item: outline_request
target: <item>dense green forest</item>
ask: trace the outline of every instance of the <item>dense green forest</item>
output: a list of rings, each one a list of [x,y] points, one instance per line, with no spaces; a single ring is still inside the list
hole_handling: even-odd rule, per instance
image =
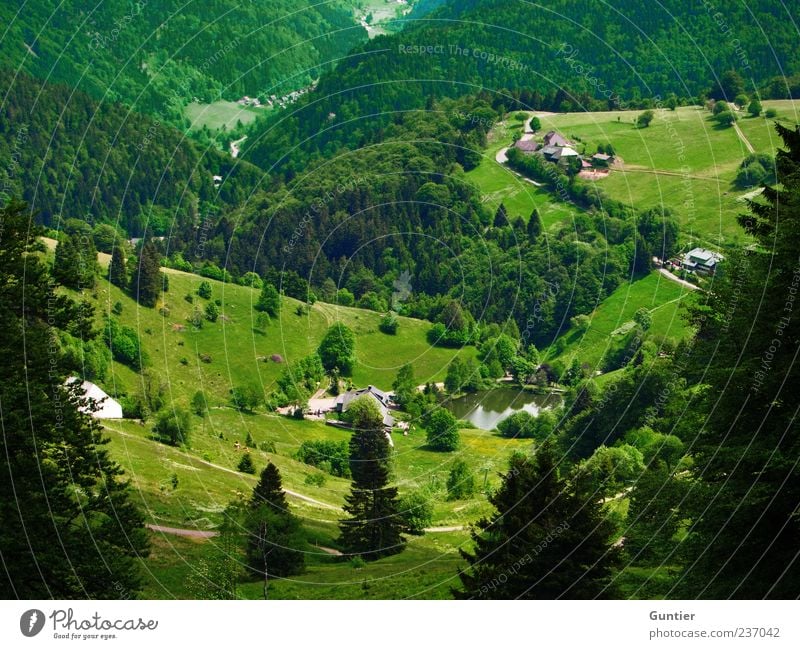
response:
[[[774,0],[726,6],[723,19],[710,3],[672,0],[655,5],[629,0],[614,3],[613,10],[602,0],[550,0],[540,3],[499,0],[472,0],[448,3],[420,20],[409,20],[403,33],[375,38],[357,49],[330,74],[323,75],[316,92],[287,114],[276,117],[280,125],[260,127],[248,143],[250,159],[267,167],[279,160],[292,174],[303,167],[307,154],[329,154],[342,146],[361,146],[377,138],[391,120],[393,111],[424,107],[430,97],[452,97],[490,90],[494,107],[573,111],[648,106],[671,95],[692,100],[703,93],[733,101],[740,87],[748,93],[769,84],[770,96],[783,97],[797,84],[791,77],[800,73],[800,64],[794,54],[797,36],[790,7]],[[731,84],[725,73],[733,70],[740,79]]]
[[[40,223],[59,228],[59,217],[83,219],[90,223],[110,223],[131,236],[141,236],[147,229],[151,234],[165,235],[171,232],[193,232],[209,214],[213,215],[223,207],[240,204],[262,177],[261,171],[246,163],[238,162],[213,148],[203,150],[171,128],[110,101],[98,102],[86,94],[57,84],[44,84],[26,75],[0,69],[0,87],[6,89],[0,109],[0,190],[6,196],[24,198]],[[219,187],[215,186],[214,174],[224,179]]]
[[[350,4],[343,2],[312,2],[308,0],[260,0],[241,2],[226,0],[184,2],[177,0],[146,1],[106,0],[91,5],[77,0],[28,2],[20,12],[14,4],[4,3],[0,6],[0,22],[5,26],[0,49],[0,64],[52,82],[64,82],[103,101],[118,101],[180,127],[184,124],[183,107],[194,99],[208,103],[221,98],[235,100],[244,95],[257,96],[281,95],[309,84],[322,71],[367,37],[365,31],[355,21]]]

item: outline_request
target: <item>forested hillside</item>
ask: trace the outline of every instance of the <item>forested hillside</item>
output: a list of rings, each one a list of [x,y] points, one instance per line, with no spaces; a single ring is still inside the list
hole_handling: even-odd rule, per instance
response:
[[[183,123],[182,108],[195,98],[199,100],[237,99],[243,95],[278,94],[307,85],[332,61],[346,54],[353,46],[366,39],[366,32],[356,23],[350,5],[341,1],[317,3],[310,0],[210,0],[184,2],[180,0],[147,1],[109,0],[90,4],[76,0],[27,2],[21,12],[15,3],[0,4],[0,23],[5,25],[0,40],[0,64],[55,82],[64,82],[87,92],[97,99],[123,102],[139,112],[151,114],[177,125]]]
[[[82,219],[91,223],[106,222],[121,226],[130,236],[141,236],[145,229],[158,235],[193,231],[201,216],[241,201],[261,177],[261,172],[247,163],[234,164],[234,159],[214,149],[201,150],[175,130],[110,101],[97,102],[84,93],[60,85],[44,84],[25,75],[0,70],[0,87],[6,89],[0,109],[0,191],[5,197],[16,196],[25,200],[40,222],[57,227],[59,216]],[[220,187],[215,187],[213,175],[224,177]]]
[[[280,116],[280,128],[266,128],[264,136],[250,138],[250,159],[261,164],[272,164],[297,146],[305,152],[329,152],[342,145],[356,146],[372,140],[391,119],[390,111],[423,107],[429,97],[471,95],[484,87],[494,93],[492,105],[566,111],[649,105],[674,93],[679,98],[695,98],[702,93],[732,101],[741,89],[748,93],[768,84],[772,95],[785,96],[793,85],[791,76],[800,73],[800,62],[796,56],[796,10],[776,0],[726,4],[724,16],[708,3],[670,0],[656,4],[622,0],[611,6],[601,0],[549,0],[539,3],[502,0],[473,0],[469,2],[450,2],[418,21],[409,20],[406,30],[394,36],[378,37],[360,47],[331,74],[324,75],[316,91],[288,116]],[[304,154],[295,151],[285,163],[290,172],[302,167]]]

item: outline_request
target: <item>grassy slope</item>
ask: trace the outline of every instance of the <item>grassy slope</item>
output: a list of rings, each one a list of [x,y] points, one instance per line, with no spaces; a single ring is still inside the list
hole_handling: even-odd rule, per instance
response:
[[[250,433],[257,445],[266,441],[275,443],[275,454],[251,449],[258,471],[271,459],[281,469],[285,487],[321,504],[290,495],[291,508],[302,518],[309,542],[308,569],[301,577],[272,583],[272,596],[284,598],[347,598],[448,597],[459,564],[458,547],[469,540],[467,530],[435,532],[410,540],[408,549],[400,555],[358,568],[314,549],[313,545],[336,546],[340,508],[350,482],[328,475],[324,486],[305,485],[306,476],[320,472],[291,458],[304,439],[348,440],[348,433],[322,424],[263,413],[239,413],[226,405],[229,386],[259,377],[266,390],[283,366],[257,360],[258,356],[279,353],[291,361],[313,351],[328,324],[338,318],[357,330],[359,365],[353,378],[358,385],[369,382],[388,388],[400,363],[413,362],[420,381],[442,379],[446,364],[456,351],[430,348],[424,338],[430,323],[402,318],[400,335],[391,338],[377,331],[378,313],[324,304],[316,304],[307,317],[294,314],[295,300],[285,299],[280,323],[272,323],[266,336],[252,333],[251,305],[258,291],[212,281],[214,296],[222,298],[228,322],[206,323],[199,332],[173,330],[173,324],[184,324],[193,306],[182,298],[203,280],[191,274],[170,270],[169,317],[160,316],[157,310],[141,308],[115,287],[100,280],[94,298],[101,314],[119,300],[123,305],[122,322],[138,329],[152,360],[152,368],[167,380],[171,403],[184,405],[200,385],[211,395],[212,410],[205,419],[192,415],[191,448],[174,448],[151,440],[151,424],[127,420],[106,421],[111,453],[124,469],[148,523],[192,529],[215,529],[227,502],[249,494],[256,478],[234,470],[242,454],[233,447]],[[438,526],[467,526],[486,513],[489,507],[483,493],[462,501],[444,501],[444,486],[452,461],[461,457],[475,470],[479,485],[495,488],[509,453],[529,447],[530,441],[507,440],[486,431],[463,429],[461,449],[456,453],[436,453],[425,449],[424,432],[414,427],[407,437],[395,435],[396,454],[394,479],[402,493],[425,486],[438,494],[433,523]],[[146,598],[192,597],[188,579],[200,561],[218,556],[215,539],[197,540],[152,532],[153,554],[143,562]],[[103,384],[110,391],[135,390],[140,375],[115,362],[112,377]],[[261,583],[243,582],[243,597],[261,598]],[[212,364],[197,362],[197,353],[211,353]],[[108,255],[100,255],[101,267],[108,263]],[[191,360],[186,367],[179,362],[182,356]],[[195,304],[206,305],[195,295]]]
[[[151,367],[167,382],[171,397],[177,403],[186,405],[195,391],[202,388],[209,394],[211,406],[227,404],[231,387],[246,383],[258,384],[268,393],[285,365],[267,360],[274,354],[280,354],[286,362],[293,362],[315,351],[327,328],[335,322],[342,322],[351,327],[357,336],[356,355],[358,361],[352,379],[359,386],[371,384],[389,390],[399,367],[408,362],[412,363],[420,383],[443,380],[449,360],[456,354],[471,355],[476,353],[474,348],[458,351],[430,346],[425,338],[431,323],[401,317],[398,336],[388,336],[377,329],[382,314],[361,309],[318,303],[312,306],[308,314],[297,315],[298,300],[284,298],[280,318],[270,323],[264,335],[254,330],[256,312],[252,307],[258,298],[258,291],[251,288],[209,280],[213,288],[212,299],[222,299],[221,318],[215,323],[205,322],[203,328],[195,332],[187,320],[195,306],[203,310],[208,302],[194,294],[203,277],[169,269],[170,288],[161,304],[169,307],[169,315],[163,318],[157,309],[141,308],[126,294],[103,279],[99,281],[93,295],[99,323],[118,300],[124,307],[120,321],[136,329],[151,360]],[[101,384],[111,395],[135,392],[139,376],[126,367],[114,362],[112,374]],[[200,362],[200,354],[211,355],[211,363]],[[194,295],[194,303],[190,305],[183,297],[190,293]],[[107,266],[108,255],[100,255],[101,266]]]
[[[269,109],[265,108],[254,108],[241,106],[236,102],[220,100],[209,104],[197,103],[189,103],[184,110],[184,114],[191,123],[190,130],[198,130],[206,126],[212,131],[220,129],[224,126],[228,130],[235,128],[238,122],[249,124],[259,116],[267,113]]]
[[[543,132],[553,128],[574,139],[591,154],[598,144],[612,143],[624,161],[625,171],[615,170],[605,179],[598,181],[610,197],[643,209],[664,205],[672,208],[680,220],[683,238],[688,243],[718,246],[742,240],[743,236],[734,218],[742,209],[741,196],[744,192],[732,185],[738,166],[748,152],[732,128],[719,129],[711,120],[709,113],[696,107],[684,107],[673,111],[658,112],[650,127],[636,130],[634,122],[640,111],[624,111],[540,115]],[[509,211],[527,216],[536,202],[539,190],[528,183],[517,180],[494,161],[495,152],[509,143],[511,130],[519,122],[499,123],[493,131],[483,164],[468,174],[484,192],[517,208]],[[740,127],[756,151],[773,153],[779,142],[769,119],[742,117],[739,122]],[[787,100],[763,101],[764,108],[776,108],[779,120],[798,121],[798,103]],[[548,226],[556,218],[568,217],[569,208],[559,204],[561,215],[551,207],[553,199],[544,198],[544,210],[540,209]],[[547,219],[548,207],[553,217]]]
[[[650,333],[658,340],[665,338],[679,340],[689,335],[690,329],[681,314],[681,309],[691,291],[681,285],[654,272],[645,278],[622,285],[600,304],[592,314],[590,327],[582,334],[574,330],[569,331],[562,336],[564,349],[560,354],[554,355],[551,359],[560,359],[568,363],[575,357],[597,369],[602,358],[613,338],[612,333],[631,321],[636,310],[642,307],[649,309],[653,319]]]
[[[489,134],[487,149],[483,153],[484,157],[479,166],[467,173],[466,177],[480,190],[484,200],[494,212],[501,202],[506,206],[509,215],[512,219],[521,216],[527,220],[534,209],[538,209],[546,227],[573,216],[576,210],[573,206],[563,202],[549,192],[526,181],[506,167],[499,165],[494,158],[500,149],[508,146],[512,139],[513,132],[522,130],[523,122],[515,119],[516,113],[512,113],[506,121],[498,123]]]

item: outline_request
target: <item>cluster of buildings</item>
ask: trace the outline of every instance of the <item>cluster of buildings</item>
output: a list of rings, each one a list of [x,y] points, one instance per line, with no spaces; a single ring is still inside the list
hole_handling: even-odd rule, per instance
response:
[[[718,253],[703,248],[697,247],[691,250],[678,259],[668,262],[673,266],[677,266],[686,270],[692,272],[702,275],[714,275],[718,264],[725,258]]]
[[[276,107],[283,108],[296,101],[302,96],[311,90],[316,86],[316,81],[309,86],[293,91],[281,96],[273,94],[268,97],[263,104],[258,98],[252,97],[246,95],[240,98],[237,102],[240,106],[257,108]]]
[[[566,167],[571,160],[579,160],[581,164],[581,169],[588,171],[608,170],[609,166],[614,162],[614,156],[599,152],[587,159],[577,151],[575,145],[559,133],[555,131],[548,131],[540,143],[532,138],[518,140],[513,147],[526,154],[533,155],[541,155],[549,162]]]

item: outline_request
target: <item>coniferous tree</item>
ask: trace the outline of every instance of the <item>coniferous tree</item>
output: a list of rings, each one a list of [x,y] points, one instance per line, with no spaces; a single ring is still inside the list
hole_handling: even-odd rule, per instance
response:
[[[728,256],[724,275],[716,277],[706,303],[692,309],[692,320],[697,328],[694,372],[705,378],[700,411],[704,416],[692,454],[694,459],[692,497],[684,502],[684,515],[693,521],[682,549],[685,569],[676,591],[679,596],[709,598],[797,598],[800,594],[800,561],[796,552],[800,543],[800,520],[796,514],[800,496],[800,426],[796,414],[800,405],[800,368],[796,358],[800,344],[800,320],[793,297],[799,282],[798,253],[800,249],[800,127],[793,130],[775,124],[788,150],[777,153],[776,170],[782,188],[766,187],[758,200],[750,203],[750,214],[739,217],[740,225],[761,245],[757,249]]]
[[[372,397],[364,396],[356,400],[350,407],[350,411],[354,411],[352,419],[354,431],[350,441],[350,468],[353,478],[351,492],[346,496],[344,510],[351,517],[340,522],[340,543],[347,552],[360,555],[367,561],[402,552],[406,541],[402,535],[404,524],[401,514],[397,488],[389,486],[390,472],[390,447],[383,429],[382,415]]]
[[[93,288],[96,275],[96,261],[97,253],[92,239],[76,233],[72,234],[65,234],[56,247],[55,257],[52,274],[54,279],[64,286],[77,290]]]
[[[124,289],[128,286],[127,269],[125,256],[121,246],[115,245],[113,250],[108,272],[108,277],[111,284]]]
[[[142,248],[137,265],[130,279],[132,296],[142,305],[152,307],[156,305],[162,286],[162,278],[160,268],[160,255],[152,241],[147,241]]]
[[[277,512],[282,513],[288,511],[288,504],[282,486],[282,481],[280,473],[277,467],[270,461],[261,472],[259,481],[254,488],[250,503],[252,507],[258,507],[262,505],[267,505]]]
[[[464,588],[453,591],[458,599],[584,599],[613,597],[612,576],[619,559],[618,549],[612,546],[613,525],[605,519],[595,494],[587,492],[561,475],[555,449],[545,442],[532,457],[513,455],[500,488],[489,500],[497,510],[490,518],[481,520],[472,535],[475,546],[474,552],[460,551],[470,567],[459,574]]]
[[[290,512],[282,486],[280,472],[271,461],[262,472],[258,483],[254,488],[246,515],[246,527],[248,531],[247,552],[249,570],[256,575],[264,576],[267,581],[270,576],[287,576],[299,573],[304,568],[305,560],[302,548],[304,541],[300,520]]]
[[[2,404],[4,453],[0,454],[0,582],[0,597],[29,599],[114,598],[135,596],[140,586],[139,559],[147,554],[147,539],[142,516],[129,497],[128,485],[120,479],[122,472],[105,451],[101,428],[91,416],[78,409],[83,400],[79,382],[65,386],[67,367],[57,345],[51,344],[57,333],[52,326],[64,328],[77,317],[73,303],[52,293],[46,268],[33,252],[40,249],[35,239],[42,233],[28,222],[25,204],[12,202],[0,210],[3,234],[0,240],[0,346],[5,360],[0,366],[0,400]]]
[[[503,227],[509,224],[506,207],[501,203],[498,208],[495,214],[494,221],[494,227]]]
[[[528,238],[531,243],[534,243],[540,235],[542,231],[542,223],[540,215],[537,209],[534,209],[527,224],[527,232]]]

